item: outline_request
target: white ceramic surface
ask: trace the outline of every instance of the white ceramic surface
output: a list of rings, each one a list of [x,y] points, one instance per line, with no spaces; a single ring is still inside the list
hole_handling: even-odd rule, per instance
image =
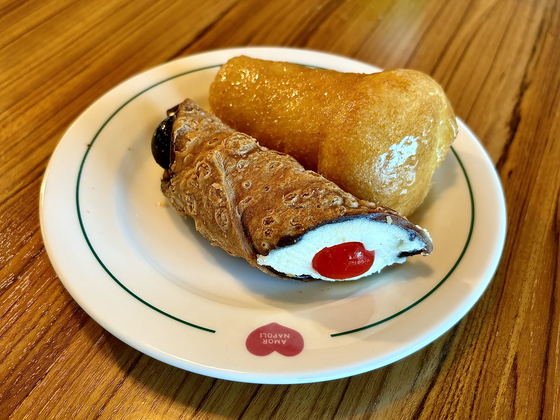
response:
[[[430,257],[412,257],[404,264],[385,269],[382,273],[354,282],[291,282],[270,277],[210,244],[195,231],[193,222],[182,218],[168,205],[159,188],[162,171],[151,156],[150,137],[167,110],[189,96],[207,109],[208,88],[219,68],[229,58],[240,54],[345,71],[371,73],[380,69],[350,59],[312,51],[280,48],[240,48],[203,53],[170,62],[129,79],[100,98],[73,123],[54,152],[43,181],[40,205],[42,231],[48,254],[59,277],[78,304],[104,328],[136,349],[164,362],[200,374],[237,381],[278,384],[316,382],[344,377],[375,369],[405,357],[433,341],[459,321],[482,295],[496,269],[504,245],[506,214],[502,189],[492,164],[473,133],[459,120],[459,134],[449,155],[435,175],[433,190],[410,220],[429,230],[435,247]],[[261,326],[278,324],[290,330],[260,330],[252,335],[278,350],[262,357],[251,353],[246,344],[249,334]],[[303,340],[303,349],[297,355],[282,355],[282,346],[298,337]]]

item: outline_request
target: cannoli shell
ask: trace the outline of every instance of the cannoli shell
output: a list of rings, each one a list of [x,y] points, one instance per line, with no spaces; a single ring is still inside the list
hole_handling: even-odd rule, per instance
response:
[[[327,223],[332,223],[353,217],[367,217],[386,224],[387,216],[391,216],[391,222],[400,225],[409,232],[410,237],[422,237],[426,244],[423,254],[431,253],[432,245],[426,232],[400,216],[394,211],[356,198],[316,173],[305,169],[291,156],[260,146],[255,139],[226,126],[215,116],[205,112],[200,106],[188,98],[178,108],[172,134],[172,156],[170,169],[166,170],[161,185],[163,193],[178,212],[194,219],[197,230],[213,244],[222,248],[231,255],[246,259],[250,264],[267,273],[282,278],[294,278],[257,264],[257,255],[267,255],[271,250],[294,243],[306,232]]]

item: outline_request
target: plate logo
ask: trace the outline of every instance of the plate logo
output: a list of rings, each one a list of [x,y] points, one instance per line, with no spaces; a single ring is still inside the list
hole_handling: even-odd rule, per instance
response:
[[[257,356],[266,356],[275,351],[285,356],[290,357],[298,355],[304,349],[304,340],[302,335],[294,329],[289,328],[274,322],[260,327],[251,332],[246,339],[246,347],[249,352]]]

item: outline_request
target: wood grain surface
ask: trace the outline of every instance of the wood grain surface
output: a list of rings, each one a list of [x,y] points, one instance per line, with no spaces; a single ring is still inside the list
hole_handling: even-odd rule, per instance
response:
[[[560,163],[560,9],[558,0],[292,0],[278,1],[238,0],[188,1],[0,0],[0,419],[175,419],[560,419],[559,167]],[[50,156],[66,129],[95,99],[130,76],[171,59],[218,48],[249,45],[295,46],[340,54],[386,68],[406,67],[425,71],[442,84],[456,112],[478,136],[494,162],[505,191],[508,213],[507,238],[501,263],[487,291],[465,318],[439,339],[413,355],[376,371],[324,383],[274,386],[236,383],[197,375],[167,365],[135,351],[100,327],[74,302],[57,277],[45,251],[38,216],[40,183]]]

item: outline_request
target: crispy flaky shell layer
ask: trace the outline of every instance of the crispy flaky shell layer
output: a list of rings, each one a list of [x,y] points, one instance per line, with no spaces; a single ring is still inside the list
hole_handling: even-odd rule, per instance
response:
[[[197,230],[213,244],[219,246],[232,255],[244,258],[252,265],[269,274],[283,278],[294,278],[257,264],[257,255],[267,255],[271,250],[295,243],[307,232],[324,224],[340,222],[348,218],[362,217],[378,223],[388,223],[388,215],[391,222],[406,230],[410,238],[421,238],[426,246],[417,253],[428,254],[432,249],[432,243],[426,232],[391,210],[356,198],[316,173],[305,169],[291,156],[262,147],[251,137],[226,126],[215,116],[206,112],[192,100],[187,99],[179,105],[172,131],[172,156],[170,169],[165,171],[161,185],[163,193],[178,212],[194,219]]]

